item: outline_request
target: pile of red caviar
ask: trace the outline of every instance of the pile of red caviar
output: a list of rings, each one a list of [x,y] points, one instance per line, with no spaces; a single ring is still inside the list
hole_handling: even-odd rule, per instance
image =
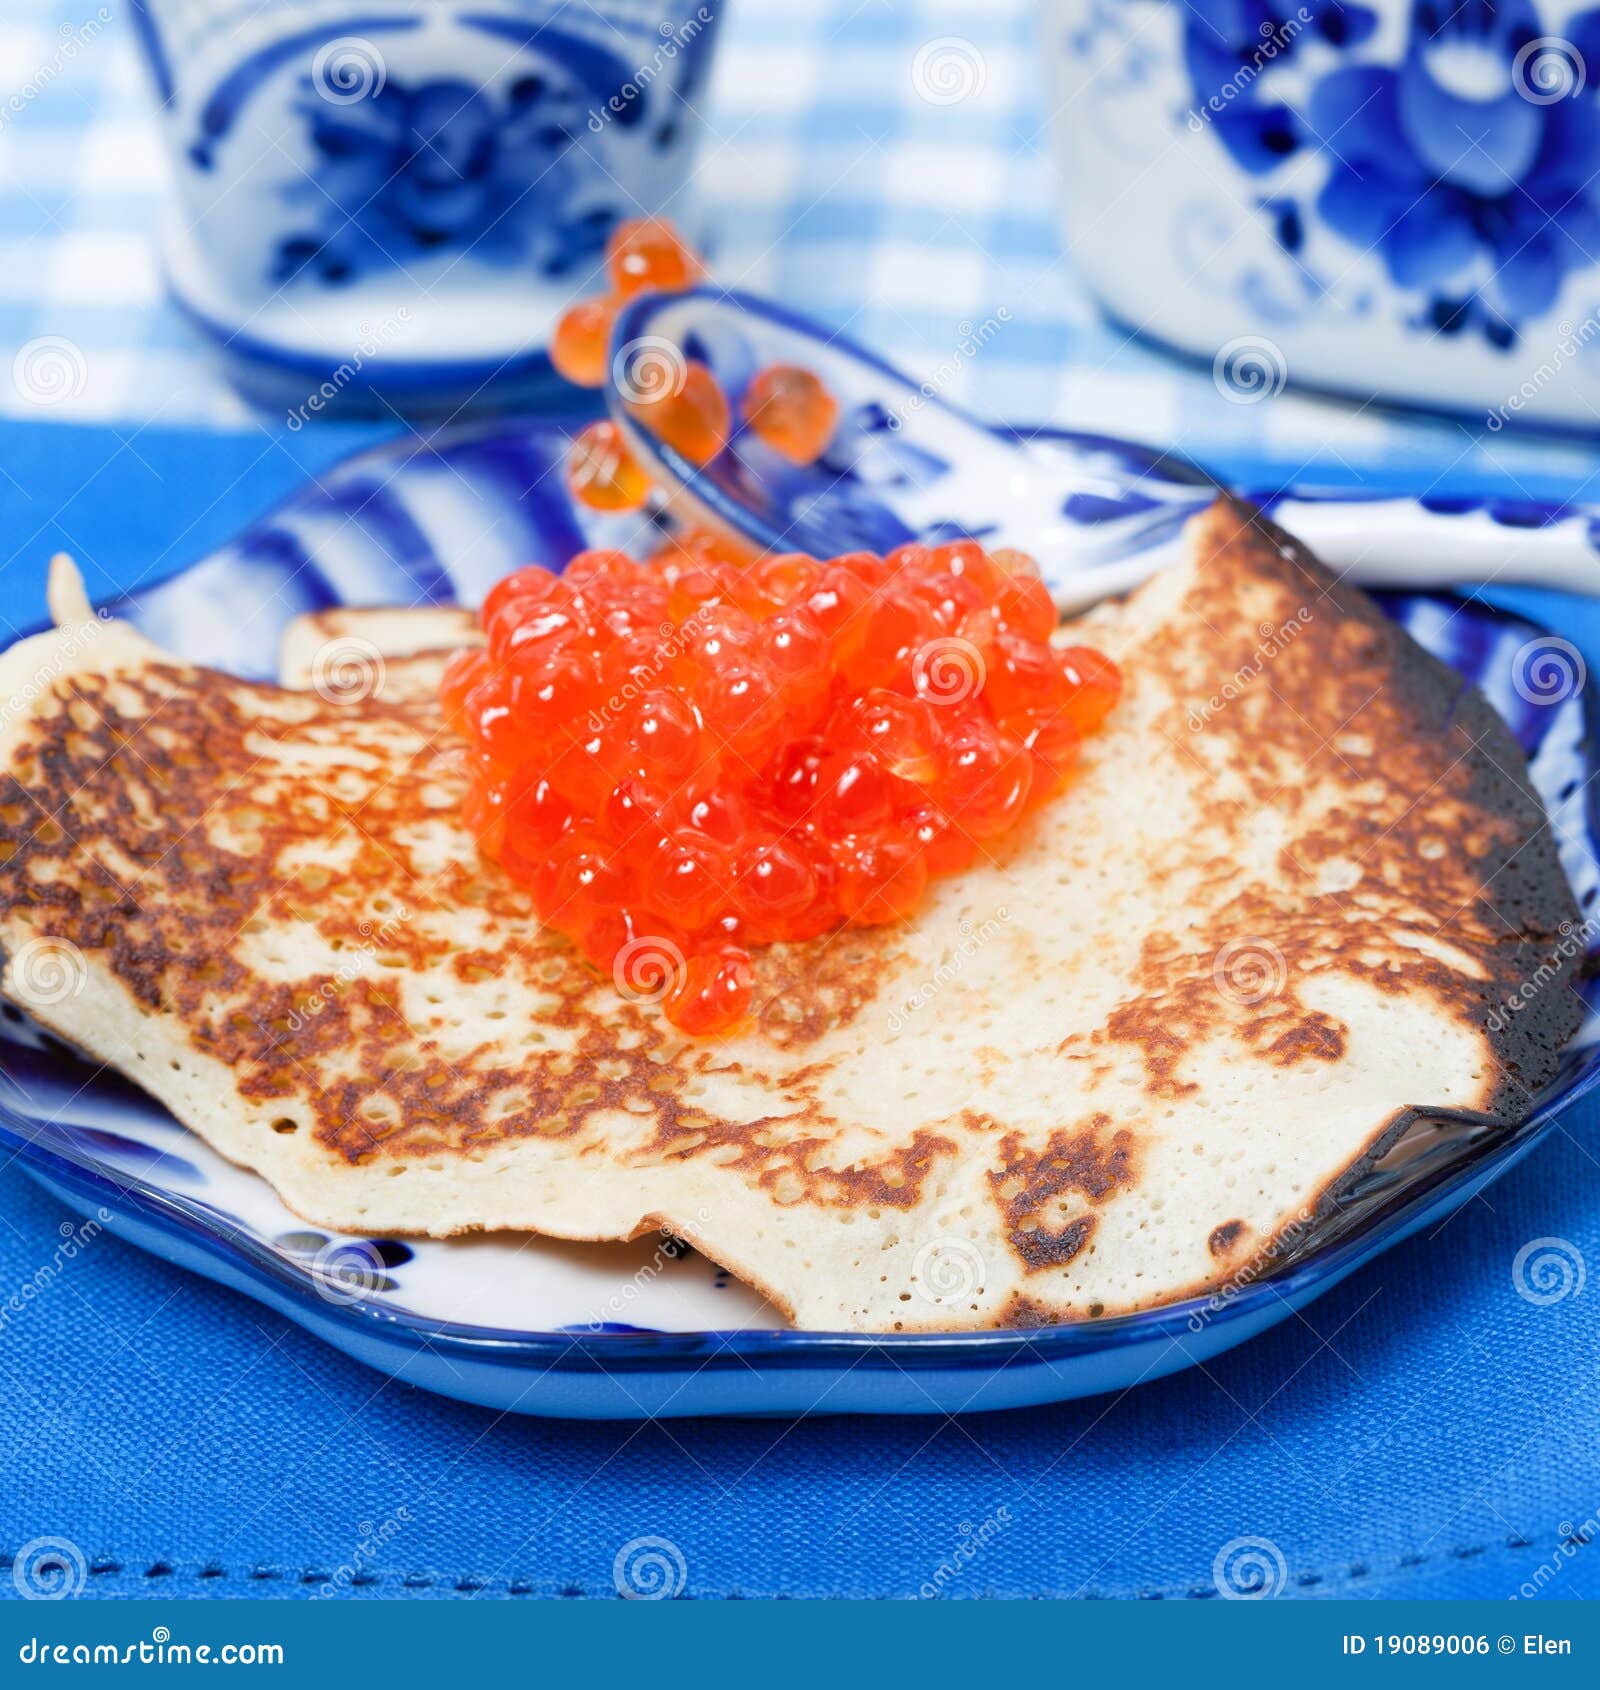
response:
[[[487,647],[458,655],[442,683],[444,706],[474,752],[466,818],[485,851],[531,892],[539,914],[631,995],[661,997],[668,1020],[691,1034],[725,1030],[749,1014],[755,985],[752,947],[910,916],[932,876],[955,873],[1068,783],[1082,737],[1099,726],[1121,691],[1118,668],[1095,649],[1050,645],[1057,615],[1029,559],[966,542],[817,561],[804,555],[749,556],[692,531],[648,564],[615,552],[583,552],[559,576],[537,566],[520,569],[493,588],[481,611]]]
[[[609,238],[606,259],[611,290],[604,298],[581,301],[562,316],[551,341],[551,359],[559,373],[577,385],[594,388],[604,386],[613,323],[625,300],[644,290],[679,291],[704,275],[702,262],[665,219],[647,218],[621,223]],[[694,465],[707,464],[728,444],[734,409],[710,370],[697,360],[685,359],[670,369],[659,369],[625,402],[631,417]],[[745,424],[764,442],[795,464],[811,464],[827,449],[837,420],[838,404],[815,374],[797,366],[778,364],[762,369],[751,379],[740,402]],[[592,508],[610,511],[638,510],[647,500],[651,484],[613,421],[604,420],[589,425],[576,436],[568,464],[568,483],[575,497]]]

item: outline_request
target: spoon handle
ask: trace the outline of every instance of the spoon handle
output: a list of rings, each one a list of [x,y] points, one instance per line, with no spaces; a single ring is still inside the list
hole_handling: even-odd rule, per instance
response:
[[[1434,510],[1410,499],[1286,500],[1276,502],[1272,517],[1301,539],[1329,566],[1366,586],[1417,588],[1459,584],[1544,587],[1600,597],[1600,507],[1573,505],[1543,517],[1526,507],[1496,516],[1487,506],[1464,510]]]

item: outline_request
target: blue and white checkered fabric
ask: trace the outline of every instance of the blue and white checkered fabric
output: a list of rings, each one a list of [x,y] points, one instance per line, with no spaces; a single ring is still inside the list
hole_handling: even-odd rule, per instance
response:
[[[839,327],[921,376],[940,370],[942,391],[991,417],[1063,423],[1178,448],[1248,486],[1297,477],[1341,485],[1376,481],[1418,492],[1493,478],[1530,495],[1568,490],[1593,472],[1593,457],[1572,443],[1486,435],[1457,424],[1357,409],[1287,393],[1252,406],[1223,401],[1206,373],[1175,363],[1106,326],[1061,255],[1032,0],[812,0],[730,0],[697,185],[712,222],[717,272],[729,282],[779,298]],[[85,0],[8,0],[0,20],[0,413],[239,428],[265,425],[221,378],[209,354],[165,301],[152,239],[166,171],[146,87],[122,9]],[[44,410],[5,377],[18,347],[47,335],[69,340],[88,371],[81,389]],[[919,48],[953,41],[973,69],[970,95],[943,105],[918,97],[911,71]]]

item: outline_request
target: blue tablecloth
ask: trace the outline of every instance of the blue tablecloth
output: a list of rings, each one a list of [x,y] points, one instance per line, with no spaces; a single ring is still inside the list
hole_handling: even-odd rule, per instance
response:
[[[1237,1537],[1267,1538],[1283,1552],[1291,1595],[1600,1595],[1600,1544],[1564,1553],[1561,1534],[1600,1513],[1594,1414],[1600,1285],[1551,1308],[1533,1308],[1512,1290],[1510,1260],[1527,1238],[1557,1232],[1600,1263],[1600,1184],[1591,1111],[1435,1239],[1405,1245],[1273,1334],[1210,1368],[1117,1398],[960,1421],[675,1422],[635,1427],[498,1419],[382,1381],[254,1305],[101,1237],[5,1331],[0,1358],[0,1552],[47,1533],[83,1546],[91,1596],[313,1596],[341,1565],[371,1568],[360,1595],[613,1594],[612,1560],[626,1541],[660,1535],[682,1548],[689,1595],[914,1596],[975,1532],[985,1545],[945,1589],[949,1595],[1212,1595],[1215,1555]],[[51,1251],[63,1213],[10,1169],[0,1174],[0,1285],[27,1280]]]
[[[1284,1557],[1288,1595],[1600,1596],[1600,1450],[1600,1137],[1592,1104],[1444,1229],[1394,1251],[1274,1333],[1210,1367],[1121,1397],[991,1418],[605,1426],[502,1419],[387,1383],[256,1306],[101,1237],[43,1281],[68,1217],[13,1165],[0,1168],[0,1559],[39,1537],[64,1537],[86,1554],[89,1595],[315,1595],[340,1568],[365,1568],[354,1595],[613,1594],[613,1559],[624,1542],[664,1536],[685,1554],[688,1595],[915,1595],[947,1565],[947,1595],[1215,1595],[1215,1558],[1234,1539],[1266,1538]],[[964,318],[1006,302],[1015,320],[962,375],[956,394],[1000,415],[1092,425],[1178,445],[1253,486],[1307,469],[1322,479],[1539,494],[1579,485],[1597,460],[1575,443],[1471,436],[1456,425],[1338,409],[1288,394],[1256,408],[1223,405],[1208,382],[1102,330],[1056,250],[1027,7],[733,3],[717,97],[707,188],[723,215],[718,260],[747,285],[805,304],[917,368],[937,362]],[[41,561],[60,544],[84,561],[96,597],[186,564],[372,430],[335,425],[287,435],[234,400],[161,301],[146,245],[160,168],[121,30],[105,24],[0,135],[0,369],[30,337],[63,336],[82,354],[85,379],[44,421],[2,380],[0,409],[34,419],[0,428],[0,620],[16,629],[42,616]],[[907,72],[916,45],[959,28],[984,55],[987,91],[952,116],[918,105]],[[0,21],[0,81],[56,59],[78,12],[53,0],[14,0]],[[1547,1235],[1563,1239],[1591,1271],[1586,1288],[1546,1308],[1518,1296],[1510,1269],[1520,1246]],[[1600,670],[1600,607],[1526,594],[1518,602],[1561,627]]]

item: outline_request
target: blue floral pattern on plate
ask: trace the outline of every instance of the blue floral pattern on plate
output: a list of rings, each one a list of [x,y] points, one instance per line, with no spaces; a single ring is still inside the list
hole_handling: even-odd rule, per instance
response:
[[[616,318],[610,350],[622,380],[607,390],[611,413],[651,476],[704,521],[730,528],[761,547],[830,556],[857,547],[885,551],[913,536],[932,542],[963,535],[1032,553],[1065,611],[1128,589],[1174,557],[1185,520],[1216,496],[1216,479],[1183,457],[1100,435],[994,427],[944,401],[932,383],[919,383],[841,333],[759,297],[707,285],[632,299]],[[1353,570],[1365,585],[1431,587],[1484,580],[1594,592],[1600,578],[1600,549],[1591,506],[1544,507],[1506,500],[1423,501],[1348,493],[1305,500],[1269,489],[1288,526],[1335,570]],[[704,465],[691,463],[652,430],[650,405],[623,402],[633,362],[648,359],[670,369],[692,359],[706,366],[733,401],[734,423],[725,449]],[[841,407],[827,451],[812,463],[797,466],[739,421],[740,399],[757,369],[789,362],[815,372]]]
[[[262,1180],[224,1161],[128,1082],[81,1061],[14,1011],[0,1015],[0,1131],[43,1185],[144,1248],[253,1296],[367,1364],[444,1394],[516,1412],[591,1417],[863,1411],[921,1413],[1004,1407],[1097,1394],[1205,1361],[1288,1316],[1390,1245],[1449,1213],[1515,1162],[1600,1075],[1600,1017],[1591,1019],[1524,1126],[1500,1135],[1430,1134],[1372,1175],[1357,1206],[1302,1259],[1267,1279],[1145,1314],[1040,1331],[878,1336],[777,1330],[757,1297],[675,1242],[583,1247],[519,1236],[400,1241],[329,1236],[295,1219]],[[580,544],[649,545],[660,518],[605,518],[571,506],[555,474],[568,437],[557,424],[527,422],[459,429],[378,449],[346,462],[215,555],[115,607],[179,655],[261,675],[276,631],[299,611],[335,604],[475,601],[504,570],[531,558],[560,563]],[[1584,692],[1542,699],[1516,687],[1519,657],[1540,634],[1523,620],[1448,594],[1384,594],[1382,602],[1423,644],[1477,682],[1518,734],[1562,845],[1563,862],[1587,917],[1600,897],[1600,832],[1593,804],[1597,724]],[[1101,468],[1093,498],[1113,498],[1111,463],[1152,463],[1143,449],[1093,437],[1045,435],[1044,445]]]
[[[787,308],[739,291],[706,285],[671,294],[644,294],[627,303],[612,327],[613,368],[627,372],[634,358],[699,361],[737,403],[757,369],[792,362],[815,373],[840,404],[840,416],[827,450],[812,464],[794,465],[736,419],[727,447],[703,467],[691,463],[651,431],[649,405],[627,406],[617,385],[607,392],[613,416],[652,476],[711,521],[741,532],[763,547],[829,556],[854,548],[886,551],[914,536],[935,540],[964,535],[1033,552],[1058,591],[1092,575],[1095,596],[1122,589],[1158,565],[1187,518],[1216,496],[1216,480],[1184,459],[1128,441],[1083,433],[993,427],[959,410],[865,348]]]

